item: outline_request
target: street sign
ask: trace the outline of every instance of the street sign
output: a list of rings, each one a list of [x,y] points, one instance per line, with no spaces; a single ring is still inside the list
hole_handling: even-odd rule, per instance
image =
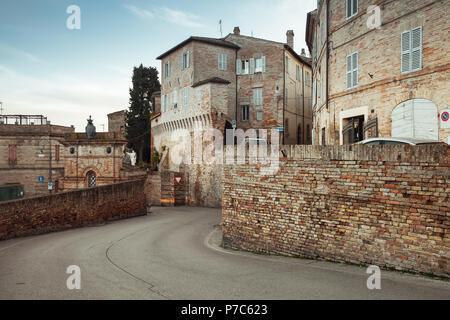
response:
[[[52,182],[48,182],[48,190],[52,190],[53,189],[53,185]]]
[[[276,128],[278,132],[283,132],[284,131],[284,127],[282,126],[280,126]]]
[[[180,176],[174,176],[174,179],[177,184],[180,184],[181,180],[182,182],[182,177]]]
[[[237,121],[236,120],[232,120],[232,125],[233,129],[235,129],[237,125]]]
[[[38,178],[38,182],[41,183],[45,182],[44,181],[44,177],[43,176],[39,176]]]
[[[440,116],[440,128],[442,129],[446,129],[450,128],[450,109],[445,109],[441,111]]]

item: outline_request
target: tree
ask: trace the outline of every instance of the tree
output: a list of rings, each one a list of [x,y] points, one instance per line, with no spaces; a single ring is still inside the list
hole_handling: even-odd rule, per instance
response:
[[[156,68],[152,67],[144,67],[142,64],[138,67],[134,67],[133,71],[132,82],[133,87],[129,89],[130,95],[130,105],[129,110],[126,111],[126,137],[128,141],[128,147],[133,149],[136,153],[139,162],[150,162],[150,144],[151,140],[150,129],[151,97],[154,92],[159,91],[161,86],[158,77],[158,72]]]

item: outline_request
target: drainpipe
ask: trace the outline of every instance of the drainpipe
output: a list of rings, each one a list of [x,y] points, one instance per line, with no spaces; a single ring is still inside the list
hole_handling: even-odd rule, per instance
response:
[[[326,3],[326,15],[325,19],[327,24],[326,25],[326,76],[326,107],[328,113],[329,111],[329,12],[330,14],[329,7],[329,0],[327,0]],[[335,129],[331,136],[334,136],[333,140],[335,140]],[[335,109],[334,107],[333,113],[335,113]]]
[[[49,144],[50,148],[49,155],[49,182],[52,183],[52,152],[51,135],[51,125],[49,125]],[[50,193],[52,193],[52,190],[49,190]]]
[[[283,127],[282,143],[284,146],[285,142],[285,134],[286,128],[284,127],[285,125],[285,116],[286,96],[286,61],[285,50],[283,50],[283,101],[282,118],[282,122],[281,126]]]
[[[303,101],[302,106],[302,141],[304,145],[305,143],[305,131],[306,133],[305,126],[305,98],[304,93],[305,95],[304,89],[305,85],[304,70],[304,65],[302,62],[302,97]]]

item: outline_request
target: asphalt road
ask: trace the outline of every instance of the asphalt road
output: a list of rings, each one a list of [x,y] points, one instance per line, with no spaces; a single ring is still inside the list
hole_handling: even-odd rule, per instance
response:
[[[220,210],[201,208],[179,207],[175,208],[153,208],[153,213],[147,216],[118,221],[100,226],[83,228],[0,242],[0,299],[309,299],[450,299],[450,282],[395,272],[381,271],[381,290],[369,290],[366,286],[368,275],[365,268],[350,265],[284,257],[258,255],[220,248],[220,229],[216,228],[220,221]],[[81,289],[69,290],[66,285],[67,277],[66,270],[69,265],[78,265],[81,270]]]

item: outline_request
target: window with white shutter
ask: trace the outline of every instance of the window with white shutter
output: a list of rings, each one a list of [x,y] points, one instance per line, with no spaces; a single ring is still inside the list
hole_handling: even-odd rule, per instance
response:
[[[257,111],[257,119],[258,121],[262,121],[263,119],[263,111]]]
[[[219,70],[227,70],[227,55],[225,54],[220,53],[218,56],[218,66]]]
[[[347,19],[349,19],[356,15],[358,12],[358,0],[346,0],[346,15]]]
[[[188,104],[188,87],[185,87],[183,90],[183,102],[184,106],[187,106]]]
[[[255,73],[255,60],[256,59],[252,58],[249,60],[250,66],[250,72],[248,73],[253,74]]]
[[[349,89],[354,88],[358,86],[358,54],[357,52],[347,56],[347,89]]]
[[[236,62],[236,74],[239,75],[242,73],[241,66],[242,68],[242,63],[240,59],[237,59]]]
[[[262,61],[262,71],[263,73],[266,72],[266,57],[264,56],[261,57]]]
[[[402,73],[407,73],[417,71],[422,69],[422,58],[423,60],[422,51],[422,26],[414,29],[406,31],[401,34],[401,69]]]
[[[263,104],[262,93],[262,88],[257,88],[253,89],[253,104],[256,105],[261,105]]]

